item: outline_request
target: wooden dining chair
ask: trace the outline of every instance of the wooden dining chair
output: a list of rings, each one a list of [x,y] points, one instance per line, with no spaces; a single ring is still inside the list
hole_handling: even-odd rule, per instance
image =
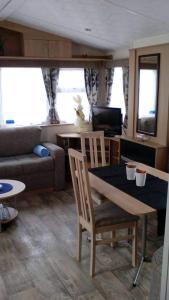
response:
[[[89,167],[94,168],[94,167],[105,166],[106,164],[105,150],[104,133],[103,131],[92,131],[90,132],[83,132],[80,134],[81,140],[81,150],[84,155],[88,155],[87,156],[89,159]]]
[[[80,134],[81,140],[81,150],[83,154],[87,156],[88,163],[87,163],[89,168],[92,168],[106,165],[105,145],[104,138],[104,132],[102,131],[92,131],[88,132],[83,132]],[[98,204],[100,204],[105,201],[106,201],[106,198],[93,189],[91,191],[92,195],[92,199]]]
[[[106,202],[94,208],[93,203],[91,196],[91,191],[89,181],[87,165],[87,156],[73,149],[68,149],[70,166],[73,186],[76,205],[77,213],[77,231],[78,235],[77,252],[77,258],[79,262],[81,259],[82,232],[86,230],[88,231],[91,237],[91,247],[90,270],[90,275],[93,277],[95,273],[95,266],[96,246],[100,244],[109,244],[115,240],[115,241],[127,239],[132,241],[132,265],[135,266],[136,264],[137,252],[137,225],[138,217],[130,214],[109,201]],[[124,237],[119,237],[101,240],[96,240],[96,235],[102,233],[107,232],[111,232],[114,230],[122,229],[124,228],[130,228],[132,232],[131,234]]]

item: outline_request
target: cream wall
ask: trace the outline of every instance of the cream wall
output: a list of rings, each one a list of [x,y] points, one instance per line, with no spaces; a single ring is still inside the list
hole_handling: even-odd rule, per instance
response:
[[[54,125],[42,126],[42,141],[46,141],[54,143],[56,143],[56,134],[63,133],[79,132],[77,127],[72,124],[56,124],[58,125]],[[88,127],[86,127],[87,130],[91,130],[92,128],[92,127],[88,125]],[[85,128],[83,129],[85,130]]]
[[[42,126],[42,141],[46,141],[54,143],[56,143],[56,134],[59,133],[75,132],[76,130],[75,126],[72,124],[67,124],[63,125],[63,124],[61,125],[56,125]]]
[[[169,144],[169,135],[168,131],[169,119],[169,44],[162,45],[158,45],[154,46],[135,49],[130,50],[129,63],[130,67],[129,82],[129,117],[128,115],[129,121],[127,135],[131,137],[137,137],[136,128],[136,121],[138,101],[137,97],[138,79],[138,57],[141,55],[160,53],[160,70],[159,87],[158,108],[157,131],[157,137],[149,137],[149,140],[160,144],[165,146]]]

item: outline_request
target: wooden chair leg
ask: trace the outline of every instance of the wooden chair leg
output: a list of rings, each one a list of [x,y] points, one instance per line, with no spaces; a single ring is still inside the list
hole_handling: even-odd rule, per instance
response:
[[[95,264],[96,248],[96,244],[95,242],[96,236],[93,232],[91,235],[91,252],[90,256],[91,254],[90,259],[90,275],[92,278],[95,274]]]
[[[82,225],[78,223],[77,234],[77,260],[80,261],[81,259],[81,255],[82,241]]]
[[[133,233],[133,229],[132,228],[128,228],[128,235],[132,235]],[[128,241],[129,244],[132,244],[132,242],[130,238]]]
[[[100,233],[96,235],[96,238],[99,240],[103,239],[104,237],[103,233]]]
[[[134,235],[132,242],[132,265],[134,268],[137,264],[137,222],[136,222],[134,227],[133,228],[133,237]]]
[[[111,233],[111,238],[114,239],[116,238],[116,230],[113,230]],[[115,242],[114,240],[111,244],[111,248],[112,246],[114,249],[117,244],[116,240]]]

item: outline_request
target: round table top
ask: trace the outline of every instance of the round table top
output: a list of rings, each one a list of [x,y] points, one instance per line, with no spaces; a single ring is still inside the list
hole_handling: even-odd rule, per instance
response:
[[[2,183],[6,183],[11,184],[13,188],[8,192],[0,194],[0,200],[11,197],[15,196],[25,190],[25,186],[26,187],[24,183],[20,181],[7,179],[0,179],[0,184]]]

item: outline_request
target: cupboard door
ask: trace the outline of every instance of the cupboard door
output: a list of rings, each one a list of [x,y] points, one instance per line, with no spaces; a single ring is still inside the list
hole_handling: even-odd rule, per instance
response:
[[[23,56],[23,35],[22,33],[11,30],[10,30],[3,28],[0,27],[0,56]]]
[[[41,57],[48,58],[48,41],[46,40],[39,40],[33,39],[31,40],[25,40],[24,43],[24,52],[25,56],[30,57]]]
[[[49,41],[49,58],[71,58],[72,56],[72,48],[71,41],[65,41],[60,40],[56,41]]]
[[[120,140],[110,140],[110,163],[113,164],[118,164],[120,161]]]

